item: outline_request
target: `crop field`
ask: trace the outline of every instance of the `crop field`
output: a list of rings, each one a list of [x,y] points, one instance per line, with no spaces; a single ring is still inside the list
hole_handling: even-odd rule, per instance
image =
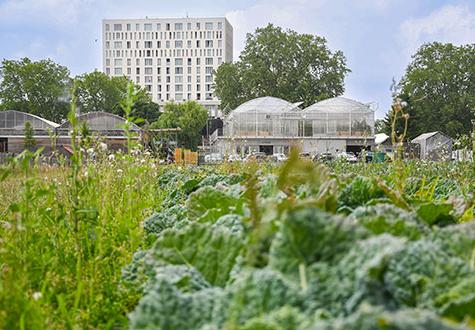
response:
[[[317,164],[299,157],[295,152],[281,165],[269,163],[232,163],[215,166],[183,167],[161,165],[148,154],[98,155],[94,160],[83,162],[74,159],[68,166],[38,166],[37,155],[28,152],[0,168],[0,329],[213,329],[266,330],[321,329],[475,329],[475,167],[473,163],[396,162],[384,164],[347,163]]]

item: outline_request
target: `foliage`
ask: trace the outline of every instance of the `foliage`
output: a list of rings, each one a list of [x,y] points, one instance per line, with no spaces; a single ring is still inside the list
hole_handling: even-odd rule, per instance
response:
[[[475,185],[473,164],[457,163],[345,164],[315,165],[292,154],[287,163],[280,167],[270,164],[231,164],[195,167],[160,166],[146,154],[106,154],[98,149],[94,161],[82,158],[79,143],[70,164],[54,167],[38,165],[39,154],[27,152],[0,170],[0,261],[0,328],[51,329],[64,328],[201,329],[464,329],[473,317],[475,226],[473,209]],[[344,191],[351,196],[355,209],[337,208]],[[76,122],[73,126],[74,134],[81,134]],[[380,189],[384,194],[366,194]]]
[[[66,116],[68,112],[69,102],[69,91],[70,85],[69,70],[65,67],[55,63],[50,60],[32,61],[26,57],[19,60],[10,60],[4,59],[1,64],[0,71],[0,110],[15,110],[29,113],[57,122],[61,122]]]
[[[124,109],[121,105],[122,100],[125,99],[128,92],[128,86],[130,82],[125,76],[116,76],[110,77],[103,73],[98,71],[94,71],[90,73],[86,73],[75,78],[77,85],[78,106],[83,113],[98,111],[113,113],[122,116],[126,115]],[[136,96],[135,102],[132,106],[132,111],[130,115],[141,118],[151,123],[157,120],[160,114],[158,104],[153,103],[150,97],[144,89],[139,86],[134,85]]]
[[[255,33],[247,35],[246,45],[237,62],[233,63],[225,63],[218,68],[215,79],[216,93],[222,101],[223,107],[229,107],[233,109],[243,102],[257,97],[266,96],[280,97],[291,102],[303,102],[303,106],[308,106],[320,100],[341,95],[344,91],[343,83],[345,76],[350,70],[346,67],[345,58],[341,51],[332,52],[328,48],[324,38],[308,34],[300,34],[291,30],[285,31],[270,24],[263,28],[258,28]]]
[[[201,105],[194,101],[188,101],[181,103],[173,103],[173,102],[165,104],[164,111],[158,120],[151,125],[152,128],[180,128],[181,130],[178,136],[178,143],[186,148],[196,150],[197,146],[201,144],[201,131],[206,124],[208,117],[208,111]]]
[[[475,69],[473,65],[473,59],[475,55],[475,45],[471,44],[459,46],[434,42],[423,46],[414,54],[403,78],[399,83],[399,90],[398,97],[407,103],[407,112],[411,119],[408,124],[408,137],[411,139],[423,133],[435,131],[440,131],[454,138],[462,134],[469,134],[472,129],[471,121],[474,117],[475,101]],[[391,117],[386,117],[386,130],[389,135]]]
[[[36,145],[36,141],[34,138],[34,131],[30,122],[29,121],[25,121],[24,128],[24,148],[31,151]]]

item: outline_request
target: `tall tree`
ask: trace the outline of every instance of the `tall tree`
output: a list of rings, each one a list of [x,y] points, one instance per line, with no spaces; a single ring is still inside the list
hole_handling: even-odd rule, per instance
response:
[[[405,112],[409,114],[408,131],[408,139],[413,138],[425,132],[440,131],[454,138],[463,134],[469,134],[472,129],[471,120],[475,118],[475,44],[460,46],[435,42],[423,45],[412,57],[412,61],[407,68],[405,74],[399,83],[397,96],[406,104]],[[391,113],[385,119],[386,132],[390,130]]]
[[[340,95],[344,92],[344,77],[350,71],[347,67],[345,57],[341,51],[332,52],[328,47],[324,38],[308,34],[300,34],[291,30],[285,31],[270,24],[263,28],[258,28],[254,34],[248,34],[245,48],[235,64],[222,64],[216,72],[215,89],[217,96],[221,98],[222,106],[234,108],[244,101],[261,96],[273,96],[282,98],[292,102],[302,102],[305,107],[319,100]]]
[[[19,60],[3,60],[0,69],[0,110],[17,110],[37,115],[50,120],[59,122],[66,117],[69,107],[69,91],[70,85],[69,70],[65,67],[55,63],[49,59],[34,62],[27,58]]]
[[[173,103],[173,102],[165,104],[164,111],[156,122],[152,124],[152,128],[181,128],[181,131],[178,135],[179,144],[184,147],[194,150],[196,150],[197,146],[201,144],[201,131],[206,124],[208,117],[208,110],[201,105],[194,101],[187,101],[182,103]]]
[[[129,80],[125,76],[115,77],[110,77],[103,73],[98,71],[94,71],[77,77],[76,76],[77,86],[78,104],[82,112],[102,111],[116,114],[122,116],[124,115],[120,102],[126,97]],[[154,103],[144,89],[139,86],[135,86],[137,93],[137,100],[132,111],[132,115],[144,119],[150,123],[156,121],[160,113],[158,104]]]

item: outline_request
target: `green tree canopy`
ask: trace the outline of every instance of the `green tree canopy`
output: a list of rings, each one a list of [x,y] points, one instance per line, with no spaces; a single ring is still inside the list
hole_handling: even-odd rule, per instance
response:
[[[349,70],[346,65],[346,59],[341,51],[331,52],[328,47],[324,38],[308,34],[300,34],[291,30],[285,31],[270,24],[263,28],[258,28],[254,34],[248,34],[245,48],[236,64],[226,63],[218,68],[215,79],[215,92],[222,102],[222,106],[234,108],[243,102],[256,97],[267,96],[279,97],[292,102],[298,102],[302,101],[304,106],[308,106],[319,100],[340,95],[344,92],[344,79]]]
[[[21,111],[37,115],[49,120],[59,122],[66,117],[69,107],[69,93],[70,85],[69,70],[65,67],[48,60],[32,61],[26,57],[19,60],[3,60],[0,69],[0,110],[14,110]]]
[[[411,139],[425,132],[440,131],[454,138],[460,135],[471,133],[472,126],[471,122],[475,114],[475,44],[460,46],[435,42],[423,45],[412,57],[412,61],[407,68],[405,74],[399,83],[397,96],[408,105],[404,109],[409,115],[407,138]],[[390,133],[391,111],[385,119],[385,130]]]
[[[181,146],[195,150],[201,142],[201,131],[206,124],[208,117],[208,110],[201,105],[194,101],[188,101],[181,103],[173,103],[173,102],[165,104],[164,111],[158,120],[151,125],[152,128],[181,128],[181,131],[178,136],[179,141],[178,141]]]
[[[98,71],[93,72],[76,77],[78,102],[82,112],[102,111],[116,114],[122,116],[124,115],[120,102],[126,97],[129,80],[125,76],[115,77],[110,77],[103,73]],[[132,112],[133,116],[142,118],[150,123],[156,121],[160,114],[159,105],[153,102],[150,97],[144,89],[136,85],[137,94],[137,99]]]

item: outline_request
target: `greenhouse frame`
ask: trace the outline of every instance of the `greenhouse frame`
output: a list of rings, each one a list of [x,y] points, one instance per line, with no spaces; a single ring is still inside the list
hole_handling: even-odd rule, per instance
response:
[[[327,152],[336,153],[340,151],[349,151],[358,152],[363,149],[370,150],[374,144],[374,110],[370,104],[365,104],[342,97],[332,98],[318,102],[304,109],[300,108],[301,103],[291,103],[275,97],[262,97],[245,102],[225,117],[223,135],[219,136],[216,131],[210,139],[215,151],[225,154],[247,154],[251,152],[263,152],[267,154],[280,153],[287,153],[291,146],[298,146],[302,152],[314,154]]]
[[[42,147],[45,153],[49,152],[54,148],[62,146],[67,150],[71,143],[70,133],[71,129],[71,125],[68,121],[58,124],[35,115],[13,110],[7,110],[5,111],[0,111],[0,153],[19,153],[24,150],[25,134],[25,126],[26,122],[30,123],[33,133],[33,138],[35,141],[35,149]],[[91,135],[101,139],[112,149],[125,149],[127,142],[127,137],[124,130],[125,119],[114,114],[98,111],[78,115],[77,119],[80,126],[85,123]],[[136,139],[140,139],[141,130],[137,125],[130,123],[130,131],[135,133]]]

